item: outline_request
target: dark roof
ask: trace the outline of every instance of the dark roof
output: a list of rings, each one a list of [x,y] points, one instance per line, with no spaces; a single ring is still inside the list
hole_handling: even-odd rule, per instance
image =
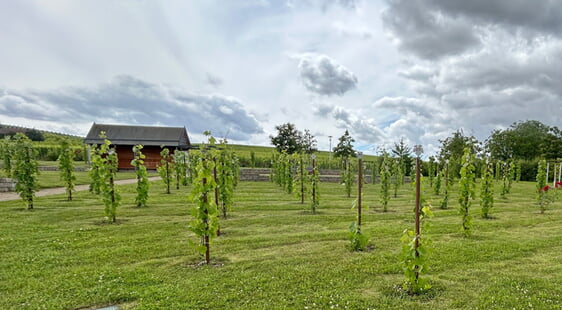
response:
[[[87,144],[99,144],[103,143],[103,139],[99,138],[100,132],[105,131],[106,137],[115,145],[132,145],[141,144],[145,146],[165,146],[183,148],[187,148],[190,144],[189,138],[185,127],[168,127],[146,126],[111,125],[94,123],[84,141]]]

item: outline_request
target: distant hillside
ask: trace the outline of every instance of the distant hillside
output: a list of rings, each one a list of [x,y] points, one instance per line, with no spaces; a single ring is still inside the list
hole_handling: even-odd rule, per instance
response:
[[[0,124],[0,138],[3,138],[5,136],[11,136],[17,133],[23,133],[27,135],[32,141],[44,142],[49,143],[59,143],[61,139],[65,138],[70,139],[72,143],[77,144],[82,143],[83,137],[61,133],[20,126],[3,124]]]

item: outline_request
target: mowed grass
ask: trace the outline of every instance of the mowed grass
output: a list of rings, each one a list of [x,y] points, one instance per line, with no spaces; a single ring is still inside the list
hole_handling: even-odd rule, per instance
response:
[[[379,201],[379,185],[365,185],[364,202],[371,207],[364,213],[364,231],[371,235],[372,251],[356,253],[348,250],[347,229],[357,211],[351,209],[353,198],[346,198],[343,186],[331,183],[321,183],[321,207],[316,215],[273,183],[241,182],[236,190],[235,205],[227,220],[220,221],[222,234],[212,245],[213,266],[197,265],[203,259],[188,246],[188,240],[197,240],[187,227],[192,206],[188,201],[189,187],[165,195],[162,182],[153,182],[148,208],[134,208],[134,185],[122,185],[123,205],[118,209],[118,224],[104,224],[101,200],[88,192],[76,193],[74,202],[66,202],[63,195],[38,198],[33,211],[25,211],[22,201],[0,202],[0,309],[73,309],[117,304],[126,309],[560,309],[562,302],[562,203],[556,202],[542,215],[534,204],[534,183],[516,183],[506,200],[497,197],[491,220],[480,219],[478,203],[471,208],[474,219],[474,235],[466,239],[459,232],[460,218],[456,210],[456,186],[453,191],[449,210],[438,209],[440,197],[429,193],[425,195],[433,204],[435,213],[428,235],[433,241],[427,276],[434,286],[427,295],[410,296],[395,289],[403,280],[400,259],[400,237],[404,229],[413,227],[413,193],[409,183],[402,187],[397,198],[390,201],[389,212],[383,213]]]
[[[51,188],[56,187],[64,187],[65,183],[60,177],[60,171],[40,171],[38,177],[38,181],[39,189]],[[90,184],[91,180],[88,171],[75,171],[74,174],[76,176],[75,185],[79,185]],[[116,180],[135,179],[136,175],[134,171],[124,171],[116,173]],[[158,176],[156,171],[153,170],[148,172],[148,177]]]

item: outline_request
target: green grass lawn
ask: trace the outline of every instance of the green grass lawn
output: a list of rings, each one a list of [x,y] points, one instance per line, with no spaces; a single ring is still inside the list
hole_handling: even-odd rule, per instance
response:
[[[76,192],[74,201],[66,202],[63,195],[38,198],[33,211],[25,211],[22,201],[0,202],[0,309],[68,309],[119,304],[128,309],[443,309],[560,309],[562,302],[562,203],[556,202],[542,215],[534,204],[534,183],[516,183],[506,200],[497,197],[491,220],[479,218],[477,202],[471,209],[474,219],[474,235],[468,238],[462,237],[459,230],[461,220],[456,210],[456,193],[451,199],[450,210],[441,210],[435,207],[429,235],[433,242],[428,277],[433,285],[430,293],[422,296],[409,296],[395,289],[403,280],[400,262],[400,237],[404,229],[413,227],[413,195],[410,185],[403,186],[398,197],[390,202],[389,212],[383,213],[378,200],[380,186],[366,185],[364,201],[371,207],[364,214],[364,231],[371,235],[371,252],[355,253],[348,250],[347,229],[356,214],[351,208],[353,198],[345,198],[343,185],[321,183],[321,208],[314,216],[291,195],[286,194],[273,183],[242,182],[236,190],[236,202],[229,219],[221,222],[222,236],[216,239],[212,247],[213,266],[196,266],[202,259],[189,248],[187,240],[196,240],[187,228],[191,205],[187,198],[189,190],[185,188],[166,196],[162,182],[152,183],[148,208],[134,208],[134,185],[122,186],[123,204],[118,210],[118,224],[104,224],[101,200],[88,192]],[[439,197],[427,193],[428,200],[438,207]]]
[[[39,189],[58,187],[63,187],[65,186],[64,182],[60,178],[60,171],[40,171],[38,178]],[[76,179],[75,184],[77,185],[90,184],[90,178],[88,172],[82,171],[76,171],[75,173]],[[126,172],[118,172],[116,176],[116,180],[131,179],[137,178],[134,171],[128,171]],[[154,171],[149,171],[149,176],[157,176],[157,173]]]

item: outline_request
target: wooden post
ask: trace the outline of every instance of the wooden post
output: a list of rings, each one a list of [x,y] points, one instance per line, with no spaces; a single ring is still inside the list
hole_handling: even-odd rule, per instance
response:
[[[420,159],[418,156],[416,159],[416,183],[415,216],[415,254],[417,258],[419,255],[418,249],[419,245],[420,231],[420,188],[421,190],[420,183]],[[416,281],[419,275],[419,271],[416,266]]]
[[[424,152],[421,145],[414,146],[414,151],[417,155],[416,160],[416,182],[415,215],[415,241],[414,245],[416,258],[419,257],[419,252],[418,250],[420,238],[420,209],[421,191],[420,160],[420,155]],[[416,282],[418,281],[420,268],[417,264],[415,267],[415,274]]]

